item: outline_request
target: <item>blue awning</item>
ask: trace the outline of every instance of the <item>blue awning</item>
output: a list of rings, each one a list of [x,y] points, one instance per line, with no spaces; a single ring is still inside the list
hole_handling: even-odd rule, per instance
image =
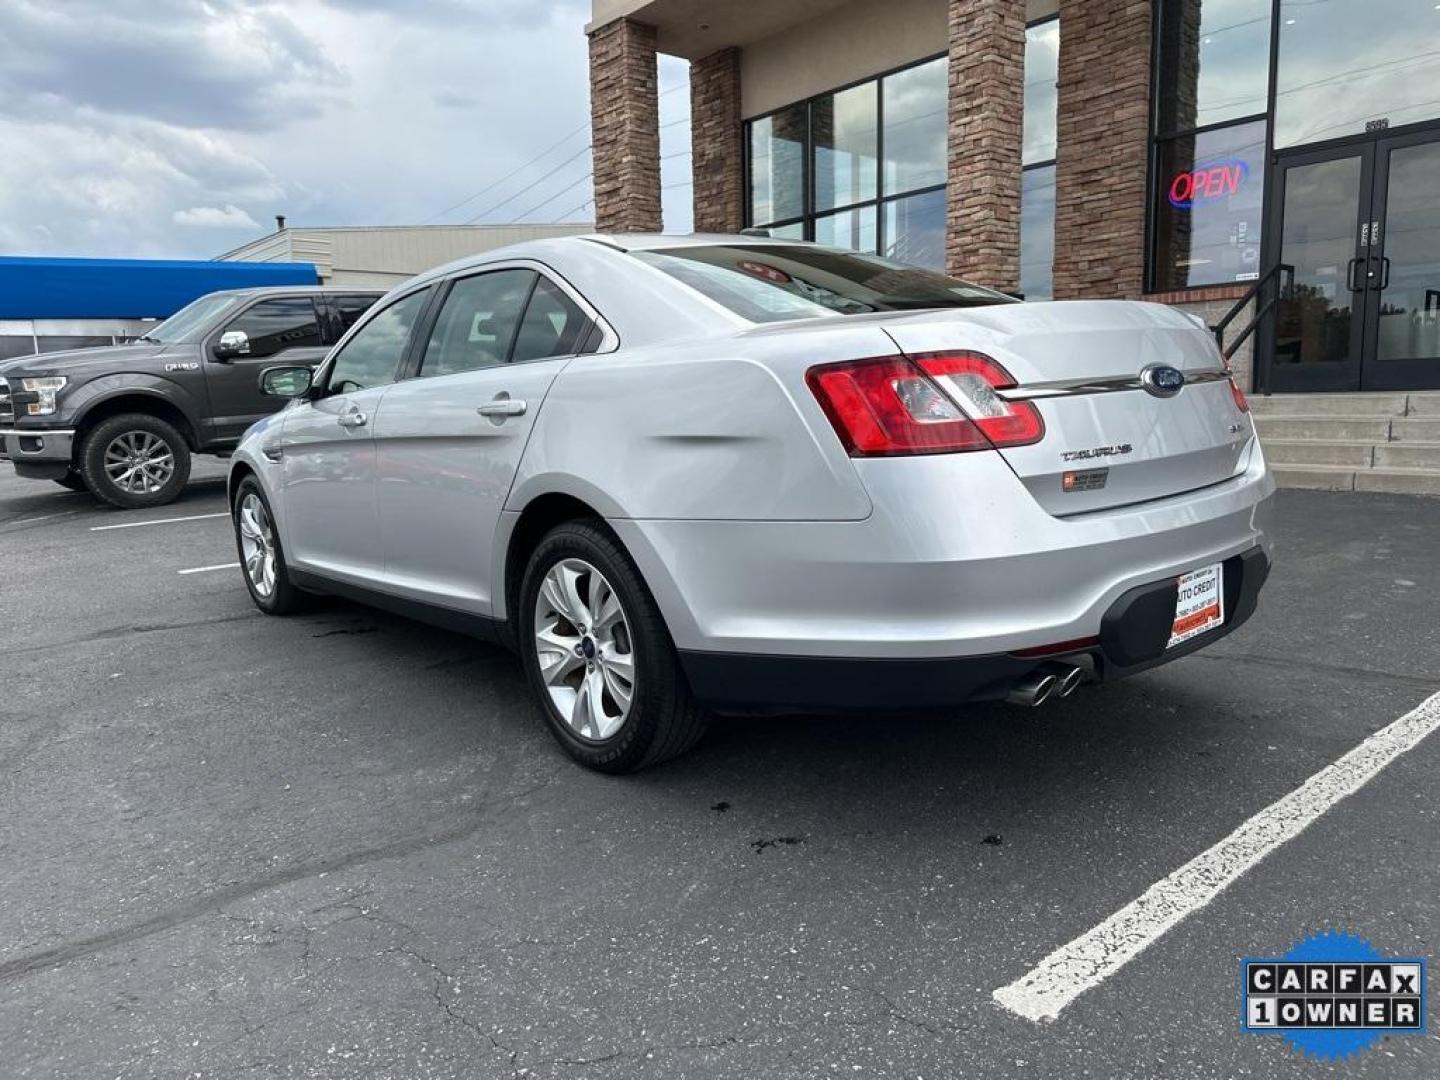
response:
[[[314,264],[294,262],[271,263],[215,261],[92,259],[0,256],[0,319],[91,318],[166,318],[197,297],[219,290],[263,286],[316,285],[319,280]]]

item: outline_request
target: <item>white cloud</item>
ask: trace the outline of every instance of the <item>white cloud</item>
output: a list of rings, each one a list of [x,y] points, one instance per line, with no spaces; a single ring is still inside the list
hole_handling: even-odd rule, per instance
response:
[[[533,209],[532,221],[593,219],[586,154],[542,181],[543,175],[585,145],[589,106],[585,25],[591,0],[66,0],[0,0],[0,38],[7,52],[0,82],[0,253],[150,257],[208,257],[243,240],[277,213],[296,225],[456,223],[475,216],[494,223]],[[689,222],[688,158],[676,156],[664,164],[666,219],[672,229]],[[688,146],[687,116],[686,94],[678,89],[661,98],[663,153],[674,154]],[[662,90],[685,83],[684,62],[661,59]],[[569,132],[576,134],[536,164],[522,167]],[[519,168],[519,175],[470,201],[471,196]]]
[[[246,211],[232,204],[227,204],[223,207],[205,206],[176,211],[171,217],[177,225],[216,228],[239,228],[258,229],[259,225]]]

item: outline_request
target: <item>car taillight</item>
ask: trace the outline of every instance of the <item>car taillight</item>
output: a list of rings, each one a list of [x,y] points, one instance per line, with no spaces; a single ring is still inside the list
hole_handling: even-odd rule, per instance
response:
[[[1235,380],[1232,375],[1229,380],[1233,399],[1238,409],[1243,413],[1249,411],[1248,401],[1243,391]]]
[[[979,354],[964,352],[848,361],[811,368],[805,375],[808,383],[851,456],[886,456],[962,452],[1034,443],[1044,436],[1044,424],[1037,410],[1030,402],[1008,402],[995,393],[1016,385],[1010,375],[992,360]]]

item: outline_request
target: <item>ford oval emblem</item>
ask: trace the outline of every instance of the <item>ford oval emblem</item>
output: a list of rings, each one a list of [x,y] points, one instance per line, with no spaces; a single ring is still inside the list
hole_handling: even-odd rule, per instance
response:
[[[1167,365],[1153,365],[1144,369],[1141,374],[1141,381],[1145,390],[1154,396],[1167,398],[1177,395],[1186,383],[1184,372]]]

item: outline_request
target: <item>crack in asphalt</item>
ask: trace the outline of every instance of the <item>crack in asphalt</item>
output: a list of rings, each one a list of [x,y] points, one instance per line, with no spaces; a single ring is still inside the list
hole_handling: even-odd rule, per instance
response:
[[[169,623],[139,624],[108,628],[70,639],[11,649],[5,654],[11,656],[64,648],[75,645],[84,644],[141,634],[158,633],[261,618],[261,613],[257,611],[246,611],[237,613],[209,617],[201,619]]]
[[[1215,662],[1250,664],[1259,666],[1311,671],[1340,676],[1360,681],[1382,681],[1389,680],[1433,690],[1440,681],[1440,673],[1432,675],[1400,673],[1371,668],[1362,668],[1284,657],[1277,657],[1248,653],[1241,654],[1211,649],[1194,654],[1191,658]]]
[[[552,784],[564,770],[563,766],[550,773],[546,778],[515,793],[476,806],[473,818],[448,829],[398,838],[387,843],[353,851],[338,857],[313,860],[263,878],[236,883],[210,892],[149,918],[117,929],[58,945],[46,950],[0,963],[0,981],[7,981],[59,967],[76,960],[159,934],[204,916],[222,912],[225,906],[288,884],[373,863],[403,857],[420,850],[447,845],[468,838],[489,823],[489,815],[483,812],[524,798]]]

